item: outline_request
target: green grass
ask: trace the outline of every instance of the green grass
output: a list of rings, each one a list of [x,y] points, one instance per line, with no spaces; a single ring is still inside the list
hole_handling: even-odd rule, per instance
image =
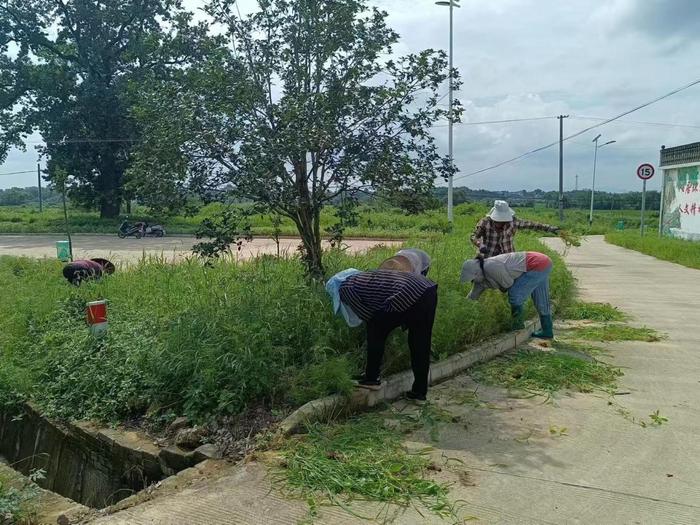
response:
[[[600,326],[589,326],[577,328],[572,331],[573,336],[578,339],[593,341],[609,342],[618,341],[633,341],[656,342],[662,340],[663,336],[653,329],[648,327],[636,327],[620,324],[607,324]]]
[[[605,238],[607,242],[626,248],[637,251],[664,260],[676,263],[691,268],[700,269],[700,242],[687,241],[682,239],[660,238],[653,232],[642,238],[638,232],[622,232],[608,233]]]
[[[426,237],[449,231],[445,208],[428,211],[420,215],[407,215],[400,210],[383,205],[364,205],[359,208],[360,218],[357,225],[347,229],[346,234],[351,237],[402,238]],[[61,233],[65,230],[62,208],[55,206],[45,208],[41,214],[35,206],[0,207],[0,233]],[[628,228],[639,228],[638,211],[600,211],[595,213],[593,225],[589,227],[587,211],[566,209],[565,220],[562,227],[578,234],[602,234],[612,231],[620,220],[624,221]],[[195,216],[158,217],[149,215],[146,209],[137,206],[130,215],[130,221],[146,220],[150,223],[162,223],[169,234],[193,234],[203,219],[220,210],[223,205],[216,203],[203,207]],[[121,219],[100,219],[98,213],[70,208],[70,226],[73,233],[92,233],[115,234]],[[465,203],[455,207],[455,230],[473,227],[472,218],[487,214],[488,206],[475,203]],[[524,207],[516,209],[517,217],[559,225],[557,211],[553,209]],[[267,214],[256,214],[251,219],[254,235],[271,235],[274,230],[272,215]],[[328,207],[321,213],[322,231],[336,222],[333,207]],[[290,219],[281,219],[280,234],[287,236],[297,236],[298,232]]]
[[[282,452],[283,457],[281,478],[293,494],[308,500],[312,511],[322,502],[340,505],[349,510],[347,504],[356,501],[373,501],[405,507],[417,504],[442,517],[454,516],[454,506],[448,498],[448,486],[428,479],[427,474],[431,462],[424,452],[410,453],[403,444],[403,434],[397,430],[386,426],[383,418],[376,415],[365,415],[342,423],[310,426],[307,434],[288,442]],[[360,512],[360,516],[367,519],[377,519]],[[389,509],[385,507],[382,512],[388,513]]]
[[[37,487],[32,483],[28,481],[23,481],[20,476],[13,472],[9,474],[9,467],[3,467],[0,471],[0,523],[4,523],[20,525],[33,525],[37,523],[36,518],[38,491]]]
[[[595,361],[590,361],[569,355],[550,352],[521,350],[513,354],[500,357],[474,368],[472,375],[475,380],[512,389],[520,390],[537,395],[551,396],[562,390],[572,390],[580,392],[591,392],[599,390],[610,391],[615,387],[617,378],[623,374],[620,370],[607,364]]]
[[[624,321],[629,317],[617,308],[607,303],[594,303],[579,301],[575,301],[566,308],[561,314],[562,319],[577,320],[586,320],[606,322],[615,321]]]
[[[174,266],[153,258],[105,279],[76,288],[67,284],[61,274],[61,264],[55,261],[0,257],[0,274],[4,296],[0,304],[0,404],[30,399],[51,416],[73,419],[91,419],[114,422],[145,415],[158,421],[185,414],[198,422],[223,415],[235,415],[260,402],[272,408],[298,406],[311,399],[351,388],[350,377],[360,369],[364,356],[364,329],[349,329],[341,318],[333,316],[324,287],[308,285],[300,261],[266,256],[249,263],[218,261],[209,269],[194,259]],[[440,296],[433,336],[433,350],[438,358],[447,357],[494,334],[510,330],[510,313],[505,295],[489,290],[478,303],[466,299],[467,288],[459,283],[459,270],[464,259],[474,254],[466,239],[481,212],[461,217],[461,227],[452,233],[413,243],[431,253],[434,262],[429,276],[439,284]],[[544,248],[533,235],[518,235],[518,249],[547,251],[556,263],[551,279],[552,300],[557,308],[565,308],[573,295],[574,280],[558,256]],[[325,256],[328,275],[348,267],[373,269],[394,250],[379,248],[358,257],[337,250]],[[97,340],[87,333],[84,310],[86,302],[103,298],[109,301],[109,330],[106,336]],[[387,344],[385,374],[408,369],[409,359],[405,333],[397,329]]]

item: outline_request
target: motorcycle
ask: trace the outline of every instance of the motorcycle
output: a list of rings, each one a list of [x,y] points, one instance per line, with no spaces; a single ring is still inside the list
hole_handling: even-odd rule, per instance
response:
[[[144,224],[145,228],[144,233],[145,236],[164,237],[166,232],[162,225],[156,225],[148,226],[145,222]]]
[[[144,236],[145,230],[145,223],[141,222],[136,223],[132,225],[127,221],[129,220],[124,220],[121,224],[118,231],[118,237],[123,239],[124,238],[132,236],[136,237],[138,239]]]
[[[118,238],[125,238],[131,236],[138,238],[141,238],[146,236],[157,237],[164,237],[166,232],[162,225],[154,225],[150,226],[145,222],[138,222],[133,225],[129,223],[128,218],[123,221],[119,228],[118,233]]]

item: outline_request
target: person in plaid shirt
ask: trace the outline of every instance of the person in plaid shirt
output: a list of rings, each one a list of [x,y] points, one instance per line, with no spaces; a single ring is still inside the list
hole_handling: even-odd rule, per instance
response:
[[[515,217],[515,212],[511,209],[506,201],[496,200],[493,207],[488,215],[479,221],[471,237],[471,241],[479,250],[486,257],[515,252],[514,239],[515,233],[521,229],[537,230],[552,233],[559,233],[558,227],[526,220],[520,220]]]

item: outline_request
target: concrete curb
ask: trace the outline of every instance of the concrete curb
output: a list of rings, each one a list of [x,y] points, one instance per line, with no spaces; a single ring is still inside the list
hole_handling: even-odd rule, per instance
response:
[[[411,388],[414,376],[410,370],[390,376],[383,381],[380,389],[372,390],[356,388],[350,396],[333,395],[311,401],[296,410],[280,423],[278,432],[285,437],[300,432],[305,424],[330,420],[335,416],[357,413],[382,403],[397,399]],[[431,386],[444,381],[479,363],[487,361],[503,353],[514,349],[531,338],[532,331],[539,328],[539,321],[532,320],[527,322],[525,329],[494,337],[463,352],[456,354],[436,363],[431,364],[430,379]]]

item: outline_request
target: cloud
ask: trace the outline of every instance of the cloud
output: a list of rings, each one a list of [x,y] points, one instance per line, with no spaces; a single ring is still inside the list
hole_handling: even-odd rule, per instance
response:
[[[697,57],[700,50],[700,39],[693,39],[696,26],[700,32],[700,0],[568,0],[564,2],[533,0],[461,0],[462,7],[454,11],[454,58],[464,83],[457,96],[465,106],[464,121],[481,121],[571,114],[564,122],[565,135],[598,123],[573,117],[610,117],[700,77]],[[700,129],[639,124],[633,121],[700,125],[700,85],[637,112],[621,122],[612,123],[565,143],[565,187],[573,189],[577,173],[580,187],[590,184],[593,159],[592,138],[598,133],[616,143],[600,151],[596,186],[603,190],[631,190],[640,187],[634,172],[639,162],[657,162],[661,144],[671,146],[700,140]],[[455,162],[463,174],[487,167],[558,139],[558,120],[545,120],[474,126],[455,125]],[[430,1],[370,0],[389,13],[389,23],[402,37],[395,51],[401,55],[427,48],[448,49],[448,10]],[[503,167],[460,180],[458,184],[495,189],[555,189],[558,184],[558,150],[557,146]],[[21,157],[12,154],[13,167],[35,168],[36,154]],[[443,125],[433,130],[444,152],[447,148],[447,127]],[[254,0],[246,0],[240,5],[243,11],[253,8]],[[187,0],[190,7],[202,6],[202,0]],[[34,183],[29,174],[25,184]],[[0,171],[11,171],[6,164]],[[7,181],[0,177],[0,188]]]
[[[602,7],[597,11],[595,19],[607,27],[610,31],[624,34],[632,32],[644,37],[660,41],[665,44],[665,50],[675,50],[677,46],[687,43],[695,43],[700,25],[700,3],[696,0],[615,0]]]

